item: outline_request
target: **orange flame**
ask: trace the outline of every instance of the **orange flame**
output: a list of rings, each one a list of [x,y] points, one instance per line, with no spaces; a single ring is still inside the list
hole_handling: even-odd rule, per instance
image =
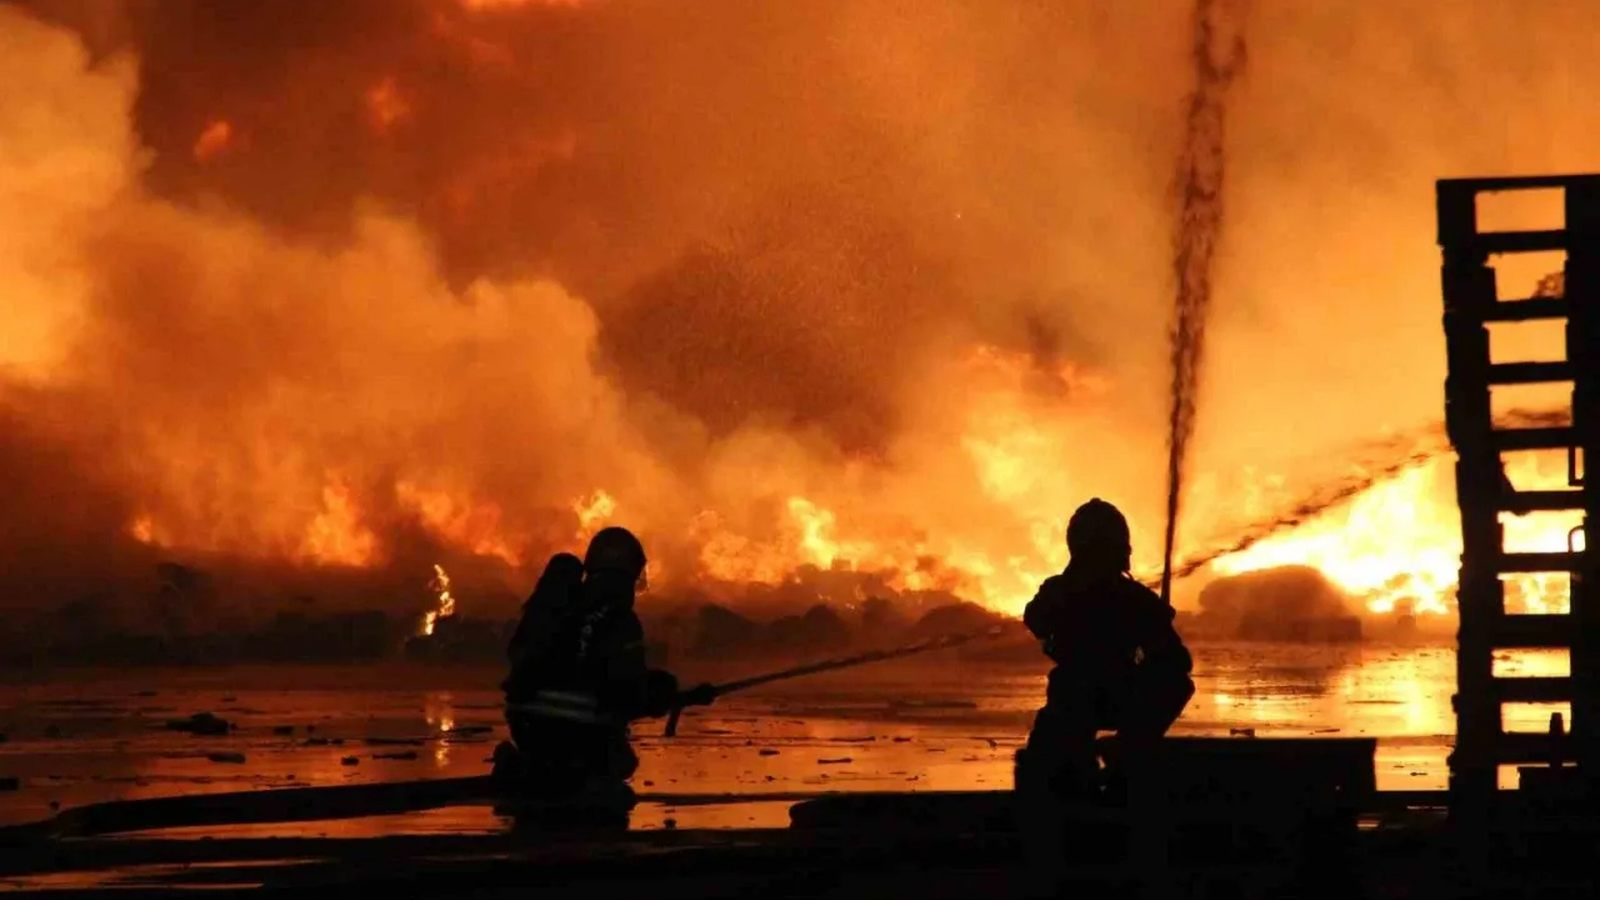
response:
[[[1039,582],[1060,564],[1064,515],[1083,493],[1045,461],[1058,457],[1066,432],[1033,425],[1022,406],[987,404],[969,418],[959,438],[982,494],[1027,523],[1024,542],[1003,552],[969,540],[982,534],[965,528],[949,532],[876,517],[872,511],[809,493],[790,493],[779,502],[775,522],[735,518],[704,509],[683,531],[696,556],[683,576],[725,583],[778,585],[793,579],[802,567],[869,575],[896,591],[942,590],[1000,611],[1019,612]],[[1448,456],[1429,464],[1416,467],[1301,525],[1211,564],[1210,575],[1225,576],[1285,565],[1314,565],[1378,616],[1406,609],[1425,614],[1452,614],[1461,546]],[[474,500],[463,492],[401,480],[394,489],[394,499],[446,545],[522,568],[530,536],[512,532],[498,505]],[[334,477],[323,487],[321,508],[308,518],[292,557],[332,565],[374,565],[381,549],[346,483]],[[1551,551],[1565,548],[1577,514],[1506,517],[1508,551]],[[1508,580],[1508,607],[1531,612],[1560,612],[1568,607],[1567,577],[1535,574]],[[1508,463],[1507,475],[1518,489],[1560,488],[1567,478],[1563,455],[1530,454]],[[617,516],[622,504],[603,487],[571,502],[580,544]],[[155,516],[141,512],[126,527],[139,542],[166,545],[172,540]],[[1255,497],[1234,498],[1246,508],[1259,504]],[[664,581],[659,565],[652,561],[653,580]],[[1092,379],[1079,379],[1080,390],[1091,390]]]
[[[211,122],[204,128],[193,145],[192,154],[197,161],[206,162],[219,156],[232,146],[234,134],[232,124],[226,120],[219,119]]]
[[[602,528],[606,522],[614,517],[617,507],[614,497],[604,490],[597,490],[589,496],[574,501],[573,508],[579,519],[580,529],[576,536],[580,542],[586,541]]]
[[[424,614],[421,630],[422,636],[430,636],[434,634],[438,621],[455,615],[456,601],[451,592],[451,579],[441,565],[433,564],[434,575],[429,584],[429,588],[436,595],[436,608]]]
[[[1461,549],[1459,514],[1454,504],[1448,460],[1442,458],[1434,464],[1409,471],[1362,494],[1347,505],[1293,531],[1262,542],[1244,552],[1217,560],[1213,567],[1219,574],[1233,574],[1298,563],[1319,568],[1344,589],[1363,600],[1372,613],[1385,614],[1407,605],[1419,613],[1443,614],[1453,611]],[[1508,552],[1553,552],[1567,549],[1569,532],[1582,521],[1580,512],[1502,517]],[[1567,575],[1516,576],[1507,580],[1508,609],[1532,613],[1565,612],[1569,600]],[[1566,485],[1565,459],[1559,454],[1532,454],[1509,461],[1506,475],[1518,489],[1563,489]]]
[[[140,543],[150,545],[158,543],[155,536],[155,525],[153,520],[149,515],[139,514],[129,526],[128,531],[131,536]]]
[[[446,491],[424,489],[412,482],[402,481],[395,486],[396,499],[403,507],[414,511],[427,529],[437,537],[451,545],[469,550],[475,555],[498,558],[515,569],[522,565],[521,555],[514,550],[510,539],[502,529],[502,514],[498,505],[485,503],[472,503]]]
[[[334,482],[323,489],[323,509],[311,522],[301,546],[301,555],[318,563],[327,565],[366,566],[373,561],[377,547],[377,537],[363,525],[348,487]]]

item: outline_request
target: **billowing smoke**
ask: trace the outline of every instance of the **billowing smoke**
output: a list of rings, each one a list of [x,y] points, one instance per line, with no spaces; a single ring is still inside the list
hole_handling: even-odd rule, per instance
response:
[[[601,518],[635,525],[653,549],[662,587],[783,580],[798,563],[873,569],[898,592],[941,591],[1013,609],[1061,558],[1059,525],[1077,502],[1099,494],[1129,509],[1145,563],[1159,556],[1170,180],[1188,74],[1188,2],[1157,0],[1104,6],[950,0],[467,3],[456,0],[34,2],[0,4],[0,295],[4,295],[0,453],[12,482],[0,514],[0,599],[14,607],[55,606],[113,592],[161,559],[260,569],[233,582],[252,604],[310,591],[381,599],[425,584],[433,561],[447,562],[465,599],[486,584],[525,590],[543,553],[572,546]],[[1236,488],[1264,470],[1302,479],[1339,446],[1437,419],[1442,372],[1430,183],[1440,175],[1585,167],[1586,120],[1577,113],[1595,31],[1580,3],[1480,4],[1474,20],[1449,3],[1258,8],[1252,24],[1252,77],[1230,99],[1230,235],[1219,253],[1206,394],[1186,535],[1252,517]]]

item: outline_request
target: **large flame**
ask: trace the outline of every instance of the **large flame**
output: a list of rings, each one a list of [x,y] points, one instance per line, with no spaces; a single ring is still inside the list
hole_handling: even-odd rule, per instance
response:
[[[1232,574],[1291,564],[1314,565],[1351,593],[1364,599],[1372,613],[1390,613],[1398,608],[1423,614],[1453,612],[1461,549],[1460,521],[1450,484],[1451,460],[1441,457],[1436,463],[1410,470],[1378,485],[1318,521],[1264,541],[1243,552],[1220,558],[1214,565],[1219,573]],[[1560,552],[1574,545],[1573,530],[1581,524],[1582,512],[1502,516],[1506,549],[1511,552]],[[1508,606],[1512,612],[1555,613],[1567,611],[1569,584],[1567,575],[1512,575],[1507,584]],[[1525,456],[1507,465],[1507,476],[1513,484],[1524,490],[1563,490],[1569,488],[1564,454]]]
[[[1048,3],[1006,16],[964,0],[629,5],[590,0],[418,0],[301,17],[269,3],[221,18],[135,4],[96,14],[81,4],[0,5],[0,73],[12,88],[0,122],[0,461],[13,478],[0,529],[0,596],[44,607],[115,593],[157,559],[280,566],[366,598],[403,592],[425,566],[438,565],[434,627],[457,580],[477,606],[479,579],[522,595],[551,551],[574,549],[608,523],[633,527],[650,549],[652,587],[734,597],[750,585],[792,586],[847,603],[868,595],[940,595],[1015,613],[1065,560],[1065,518],[1090,496],[1117,502],[1133,519],[1138,575],[1155,575],[1161,515],[1166,264],[1174,101],[1186,87],[1187,3],[1115,4],[1087,19]],[[1268,15],[1230,126],[1230,246],[1219,249],[1218,308],[1179,556],[1203,554],[1349,470],[1346,447],[1438,420],[1443,366],[1430,188],[1434,177],[1487,170],[1579,168],[1591,139],[1572,71],[1544,60],[1591,60],[1586,6],[1557,2],[1464,20],[1450,4],[1403,9],[1344,1],[1284,7]],[[1201,570],[1201,579],[1293,563],[1316,565],[1376,613],[1451,611],[1461,544],[1448,456],[1443,454]],[[1554,550],[1568,545],[1571,516],[1508,517],[1511,549]],[[1533,611],[1565,608],[1562,580],[1528,577],[1510,584],[1510,603]],[[1562,486],[1565,460],[1527,457],[1507,470],[1523,489]],[[1512,87],[1460,91],[1455,80],[1510,67],[1523,74]],[[1438,79],[1396,62],[1410,39],[1431,46]],[[1473,122],[1505,144],[1473,150],[1455,136]],[[307,586],[236,590],[251,608]],[[1347,42],[1352,28],[1395,41]]]

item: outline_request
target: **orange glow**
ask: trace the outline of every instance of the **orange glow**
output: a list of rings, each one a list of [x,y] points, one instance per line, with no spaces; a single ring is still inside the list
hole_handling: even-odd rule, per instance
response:
[[[606,526],[616,515],[617,505],[613,496],[604,490],[598,490],[586,498],[582,498],[574,502],[573,509],[579,518],[580,529],[576,536],[580,542],[586,542],[597,532]]]
[[[1024,543],[999,550],[961,534],[935,534],[878,516],[838,495],[791,494],[780,502],[778,520],[753,527],[713,510],[703,510],[683,527],[682,537],[695,547],[693,565],[671,569],[684,577],[733,584],[783,584],[805,568],[870,576],[894,591],[944,591],[1001,611],[1018,613],[1040,581],[1061,564],[1064,516],[1083,491],[1061,473],[1036,464],[1064,451],[1068,428],[1037,423],[1024,396],[1008,394],[1016,381],[1041,374],[1019,358],[981,346],[971,358],[1001,380],[984,385],[958,440],[982,500],[1008,512],[1023,527]],[[1219,558],[1206,570],[1217,576],[1295,564],[1317,566],[1378,616],[1406,607],[1419,614],[1452,614],[1459,553],[1459,523],[1450,489],[1447,456],[1381,483],[1340,506],[1239,553]],[[404,479],[395,485],[394,500],[447,546],[520,569],[531,561],[521,550],[530,539],[510,527],[498,505]],[[377,562],[380,545],[347,486],[335,481],[322,489],[322,509],[308,520],[296,557],[323,564],[367,566]],[[1508,547],[1514,550],[1555,550],[1565,547],[1572,517],[1543,518],[1506,517]],[[1564,576],[1517,577],[1508,584],[1508,605],[1517,610],[1557,612],[1566,609],[1567,587]],[[580,546],[605,525],[629,518],[613,492],[600,488],[570,503],[579,527],[572,540]],[[1522,488],[1559,486],[1565,478],[1565,460],[1556,454],[1520,459],[1507,468],[1509,477]],[[1110,390],[1104,381],[1080,372],[1044,373],[1077,384],[1076,392],[1092,397]],[[161,533],[151,515],[142,514],[127,525],[141,542],[156,542]],[[652,560],[652,582],[672,585],[660,560]],[[1257,500],[1240,496],[1242,513],[1265,514]],[[1145,539],[1140,574],[1151,576]]]
[[[401,481],[395,488],[396,498],[403,508],[413,509],[430,532],[451,546],[465,549],[478,556],[494,557],[514,568],[522,566],[522,557],[513,547],[512,541],[502,530],[502,514],[499,506],[491,503],[472,503],[446,491],[424,489],[409,481]]]
[[[1312,565],[1324,571],[1333,581],[1364,601],[1370,611],[1383,615],[1408,602],[1417,613],[1443,614],[1453,611],[1461,548],[1459,515],[1448,482],[1451,475],[1448,459],[1442,458],[1434,464],[1409,471],[1362,494],[1347,505],[1293,531],[1261,542],[1244,552],[1220,559],[1213,566],[1220,574],[1231,574],[1290,564]],[[1581,521],[1581,513],[1502,517],[1509,552],[1553,552],[1567,549],[1569,532]],[[1529,613],[1566,612],[1569,597],[1566,575],[1518,575],[1507,580],[1508,608]],[[1566,465],[1563,453],[1524,457],[1506,465],[1508,478],[1520,489],[1566,489]]]
[[[140,515],[129,525],[129,534],[142,544],[155,544],[154,523],[148,515]]]
[[[377,548],[377,537],[361,523],[360,512],[356,509],[349,487],[335,482],[323,488],[323,509],[311,521],[301,546],[302,555],[317,563],[352,566],[364,566],[372,562]]]
[[[232,146],[233,138],[233,128],[230,122],[223,120],[214,120],[204,128],[194,143],[192,152],[195,159],[202,162],[211,160],[219,156]]]
[[[399,122],[409,117],[411,111],[409,105],[401,93],[393,76],[386,76],[366,92],[366,102],[369,119],[375,129],[381,133],[386,132]]]
[[[424,714],[427,724],[435,730],[433,749],[433,760],[436,767],[444,768],[449,765],[451,748],[450,733],[456,726],[455,712],[452,695],[448,693],[428,694],[425,701]]]
[[[550,164],[573,159],[577,151],[578,141],[575,132],[568,130],[550,138],[521,138],[496,148],[488,148],[473,166],[454,173],[439,191],[443,203],[456,217],[467,216],[478,203],[494,196],[497,187],[523,180]]]
[[[668,568],[652,559],[652,582],[670,585],[684,578],[734,584],[782,585],[804,568],[869,576],[895,591],[944,591],[1001,611],[1019,612],[1041,580],[1061,565],[1064,514],[1083,493],[1073,480],[1036,462],[1065,452],[1068,427],[1041,423],[1016,383],[1042,374],[1021,358],[981,346],[970,357],[987,375],[958,439],[981,500],[1009,513],[1024,535],[1023,544],[1000,548],[961,532],[937,534],[877,515],[835,491],[785,496],[774,523],[743,522],[714,510],[703,510],[683,527],[682,538],[695,547],[692,565]],[[1315,565],[1379,616],[1407,607],[1420,615],[1453,613],[1460,529],[1449,483],[1448,457],[1411,469],[1298,526],[1213,563],[1207,571],[1224,576],[1284,565]],[[497,504],[470,499],[462,493],[401,480],[393,498],[444,545],[520,569],[531,561],[521,550],[530,538],[511,527]],[[322,489],[322,508],[308,520],[294,557],[327,565],[368,566],[380,559],[380,545],[348,487],[335,480]],[[1552,550],[1564,547],[1574,520],[1507,517],[1508,546],[1514,550]],[[1508,605],[1530,611],[1565,610],[1568,586],[1562,576],[1522,576],[1508,584]],[[570,503],[579,527],[572,540],[580,546],[603,526],[629,518],[613,491],[600,488]],[[1565,477],[1564,457],[1522,458],[1508,467],[1508,476],[1522,488],[1558,486]],[[1044,377],[1073,383],[1075,394],[1091,398],[1109,393],[1108,383],[1083,372],[1043,373]],[[163,534],[150,514],[142,514],[127,525],[137,539],[150,544]],[[1260,500],[1241,495],[1239,512],[1264,515]],[[1148,538],[1141,541],[1142,575],[1150,576]]]
[[[653,588],[735,604],[754,595],[849,604],[864,595],[922,605],[962,599],[1014,614],[1066,560],[1065,519],[1090,496],[1114,502],[1131,517],[1137,575],[1155,576],[1161,547],[1175,116],[1189,79],[1187,14],[1160,4],[1107,4],[1104,16],[1072,17],[1045,3],[993,17],[974,4],[840,3],[834,16],[787,4],[614,4],[565,0],[431,0],[384,16],[325,16],[284,5],[282,29],[138,4],[121,54],[67,25],[0,3],[0,64],[11,86],[0,124],[0,459],[15,476],[1,519],[0,571],[28,571],[30,596],[96,583],[131,585],[136,567],[157,547],[257,605],[298,594],[371,604],[437,562],[476,605],[525,596],[549,553],[575,549],[607,523],[633,528],[649,550]],[[1427,433],[1439,419],[1444,366],[1431,188],[1436,177],[1582,168],[1592,141],[1583,107],[1587,9],[1566,1],[1465,17],[1443,2],[1410,7],[1339,0],[1263,10],[1229,135],[1228,222],[1178,556],[1201,557],[1331,480],[1376,470],[1348,449],[1373,435]],[[1319,567],[1375,615],[1452,612],[1460,541],[1448,452],[1198,571],[1175,598],[1185,607],[1206,579],[1291,563]],[[1516,549],[1560,549],[1574,521],[1533,515],[1505,520]],[[1566,608],[1565,579],[1526,576],[1508,584],[1508,605],[1533,611]],[[1510,463],[1523,489],[1560,485],[1563,464],[1539,456]],[[1501,283],[1507,297],[1532,294],[1557,263]],[[1420,76],[1404,57],[1421,40],[1440,57]],[[1533,335],[1509,348],[1561,352],[1563,335]],[[1487,121],[1495,139],[1480,149],[1458,139]],[[1510,66],[1518,79],[1476,79],[1470,99],[1453,86]],[[1349,25],[1394,41],[1343,41]]]
[[[473,11],[487,11],[510,10],[534,6],[578,8],[588,0],[458,0],[465,9]]]

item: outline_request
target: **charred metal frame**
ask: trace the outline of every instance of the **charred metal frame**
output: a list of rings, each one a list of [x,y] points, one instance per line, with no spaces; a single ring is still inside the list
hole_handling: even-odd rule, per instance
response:
[[[1499,766],[1538,763],[1574,766],[1571,776],[1590,783],[1599,773],[1600,599],[1587,588],[1600,583],[1596,555],[1569,545],[1567,552],[1511,553],[1505,551],[1501,514],[1575,510],[1583,514],[1583,529],[1600,514],[1600,480],[1590,484],[1582,475],[1583,460],[1600,453],[1600,262],[1600,175],[1544,177],[1440,180],[1436,190],[1448,371],[1445,388],[1447,432],[1457,455],[1456,484],[1462,527],[1456,696],[1457,739],[1451,762],[1451,807],[1455,814],[1486,813],[1496,794]],[[1492,192],[1559,189],[1564,192],[1565,227],[1536,231],[1480,232],[1477,198]],[[1492,387],[1564,382],[1572,383],[1571,427],[1505,427],[1490,414]],[[1490,362],[1489,324],[1494,323],[1566,319],[1566,360],[1558,362]],[[1566,251],[1563,296],[1500,300],[1492,256],[1552,251]],[[1570,613],[1563,615],[1512,615],[1505,610],[1505,574],[1565,572],[1572,576]],[[1567,450],[1569,490],[1515,491],[1505,476],[1502,453],[1530,450]],[[1571,677],[1494,678],[1495,650],[1563,647],[1571,653]],[[1571,703],[1570,733],[1553,721],[1549,734],[1504,732],[1502,704],[1564,701]]]

